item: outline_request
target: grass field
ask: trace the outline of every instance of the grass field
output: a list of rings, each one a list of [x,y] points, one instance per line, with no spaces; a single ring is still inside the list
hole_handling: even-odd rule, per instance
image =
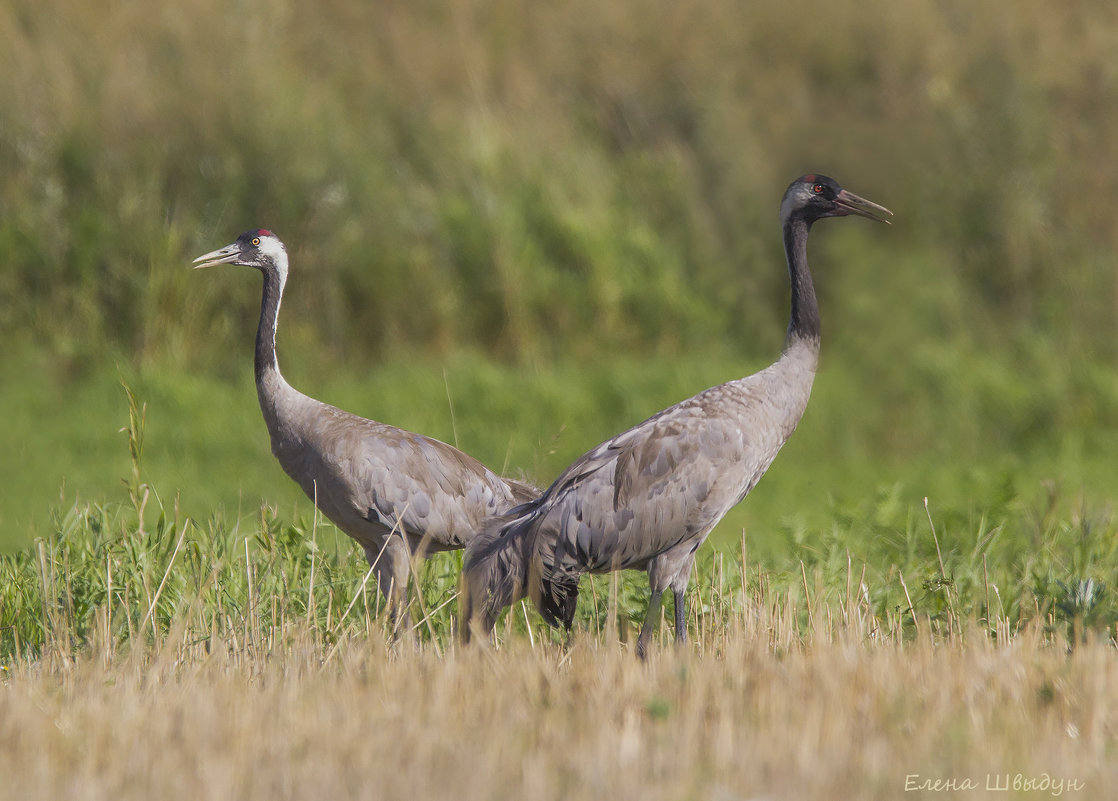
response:
[[[498,626],[497,647],[460,648],[454,634],[459,554],[443,554],[417,567],[416,634],[393,633],[355,545],[317,522],[289,524],[265,508],[255,520],[197,522],[161,505],[138,464],[123,499],[105,505],[78,505],[56,521],[54,535],[0,560],[0,743],[0,768],[12,797],[144,798],[149,797],[426,797],[635,798],[933,798],[948,790],[959,798],[1109,797],[1118,788],[1117,609],[1104,581],[1118,569],[1114,517],[1082,510],[1070,516],[1009,502],[976,517],[955,511],[919,514],[895,497],[878,497],[869,508],[836,513],[832,530],[758,564],[747,547],[706,549],[690,592],[690,645],[678,652],[664,636],[647,665],[631,651],[647,598],[642,576],[599,578],[585,587],[574,639],[566,645],[523,604],[512,608]]]
[[[771,597],[682,656],[666,650],[646,665],[598,638],[579,635],[569,650],[520,640],[496,652],[389,648],[376,630],[326,644],[296,621],[254,645],[230,638],[208,654],[176,632],[162,645],[118,658],[94,648],[74,661],[60,658],[10,669],[0,699],[0,763],[9,797],[150,798],[236,797],[245,799],[322,797],[521,798],[717,799],[936,798],[931,781],[957,798],[1108,798],[1118,785],[1114,762],[1116,664],[1112,647],[1095,642],[1070,652],[1031,629],[994,640],[979,631],[934,644],[928,636],[905,640],[857,613],[844,624],[838,608],[806,638],[788,630],[786,603]]]
[[[469,0],[369,4],[358,1],[89,5],[15,1],[0,5],[0,648],[0,795],[16,798],[280,797],[825,799],[1118,797],[1118,273],[1116,267],[1118,8],[1113,2],[985,4],[954,0],[841,2],[801,8],[703,0],[539,5]],[[502,620],[495,648],[461,650],[454,634],[460,553],[417,565],[414,638],[393,636],[357,548],[321,518],[272,460],[250,370],[260,277],[238,267],[193,273],[188,262],[256,225],[277,230],[293,258],[278,339],[285,374],[297,388],[341,407],[455,443],[492,466],[543,483],[604,438],[705,387],[761,369],[778,354],[787,321],[787,282],[775,212],[784,186],[805,170],[821,171],[897,213],[892,227],[821,222],[810,244],[824,327],[822,365],[805,418],[760,485],[719,527],[701,552],[690,594],[690,646],[678,653],[664,637],[647,665],[632,658],[632,637],[648,603],[641,575],[588,581],[569,646],[519,604]]]
[[[268,519],[235,533],[169,518],[140,533],[127,509],[68,517],[60,541],[42,544],[27,558],[0,562],[5,660],[0,695],[0,765],[9,797],[142,798],[454,797],[776,799],[937,797],[947,789],[958,798],[1109,798],[1117,788],[1118,707],[1113,608],[1104,612],[1082,592],[1050,604],[1040,591],[1015,605],[1010,577],[996,566],[974,585],[918,560],[886,575],[854,560],[800,562],[798,570],[776,571],[725,555],[703,560],[692,594],[691,644],[677,652],[666,636],[647,664],[632,655],[632,621],[640,615],[641,582],[599,580],[589,589],[572,643],[564,646],[519,604],[498,627],[498,647],[461,649],[453,640],[454,558],[440,557],[422,568],[419,637],[394,639],[372,593],[364,592],[356,549]],[[953,575],[967,566],[949,553],[944,562]]]

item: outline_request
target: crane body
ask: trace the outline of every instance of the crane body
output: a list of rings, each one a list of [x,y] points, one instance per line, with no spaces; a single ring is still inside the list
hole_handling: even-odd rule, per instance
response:
[[[264,275],[261,314],[256,337],[254,367],[258,398],[271,441],[272,451],[282,468],[331,521],[361,545],[394,614],[404,608],[410,559],[427,553],[461,548],[494,516],[536,496],[537,490],[525,483],[501,477],[469,455],[441,441],[346,412],[295,390],[282,375],[276,355],[277,318],[288,271],[286,248],[270,230],[258,229],[243,234],[232,244],[194,259],[195,269],[228,263],[254,267]]]
[[[818,307],[805,253],[810,225],[821,217],[857,215],[884,222],[888,210],[843,190],[826,176],[806,175],[791,184],[782,202],[781,215],[792,289],[791,318],[782,356],[757,374],[715,386],[664,410],[586,453],[565,470],[539,499],[491,520],[467,548],[464,572],[465,597],[463,633],[468,639],[472,625],[490,632],[502,607],[524,596],[530,597],[547,623],[571,629],[581,574],[636,569],[648,571],[652,598],[637,643],[638,654],[646,655],[665,589],[674,592],[676,640],[686,639],[685,594],[696,551],[723,516],[753,489],[798,424],[807,405],[819,358],[820,326]]]

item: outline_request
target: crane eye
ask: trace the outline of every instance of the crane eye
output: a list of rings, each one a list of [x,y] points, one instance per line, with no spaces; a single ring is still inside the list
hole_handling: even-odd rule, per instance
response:
[[[825,188],[823,184],[817,183],[812,186],[812,191],[816,194],[822,194]]]
[[[251,244],[254,246],[259,246],[261,242],[260,238],[259,237],[255,237],[251,240]]]

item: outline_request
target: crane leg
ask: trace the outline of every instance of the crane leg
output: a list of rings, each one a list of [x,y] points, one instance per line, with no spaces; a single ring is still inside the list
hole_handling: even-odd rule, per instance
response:
[[[401,536],[390,536],[381,547],[366,546],[365,550],[367,558],[374,570],[380,590],[387,602],[391,626],[394,636],[402,629],[410,631],[412,623],[408,602],[407,592],[410,555],[407,546]]]
[[[658,624],[662,602],[662,590],[653,590],[650,597],[649,606],[637,642],[637,656],[643,660],[647,658],[648,647],[654,630]]]
[[[673,590],[674,600],[675,637],[677,645],[682,645],[686,643],[687,639],[686,616],[686,602],[684,590],[677,589]]]

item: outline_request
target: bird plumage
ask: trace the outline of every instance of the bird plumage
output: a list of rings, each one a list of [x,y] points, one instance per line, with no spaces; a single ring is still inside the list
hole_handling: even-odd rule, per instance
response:
[[[467,548],[464,572],[466,637],[474,617],[483,629],[490,630],[501,608],[523,596],[531,597],[547,623],[571,628],[581,574],[640,568],[649,572],[652,597],[637,648],[642,655],[646,650],[663,591],[671,587],[674,595],[677,640],[685,639],[683,604],[695,552],[721,518],[755,486],[797,425],[807,405],[817,365],[820,342],[818,308],[806,260],[806,237],[811,224],[821,217],[854,214],[875,218],[888,211],[841,189],[829,178],[811,175],[792,183],[781,206],[792,289],[792,314],[784,352],[774,364],[755,374],[716,386],[664,410],[589,451],[567,468],[538,500],[492,520]]]
[[[280,240],[271,232],[261,229],[243,233],[233,244],[195,259],[195,268],[227,263],[256,267],[264,276],[261,312],[254,361],[258,398],[271,440],[272,451],[283,469],[339,528],[362,545],[383,591],[397,611],[404,601],[410,560],[414,554],[462,548],[488,519],[537,495],[537,490],[527,484],[499,476],[471,456],[438,440],[355,415],[309,397],[290,386],[280,372],[275,347],[278,313],[288,272],[287,252]]]

